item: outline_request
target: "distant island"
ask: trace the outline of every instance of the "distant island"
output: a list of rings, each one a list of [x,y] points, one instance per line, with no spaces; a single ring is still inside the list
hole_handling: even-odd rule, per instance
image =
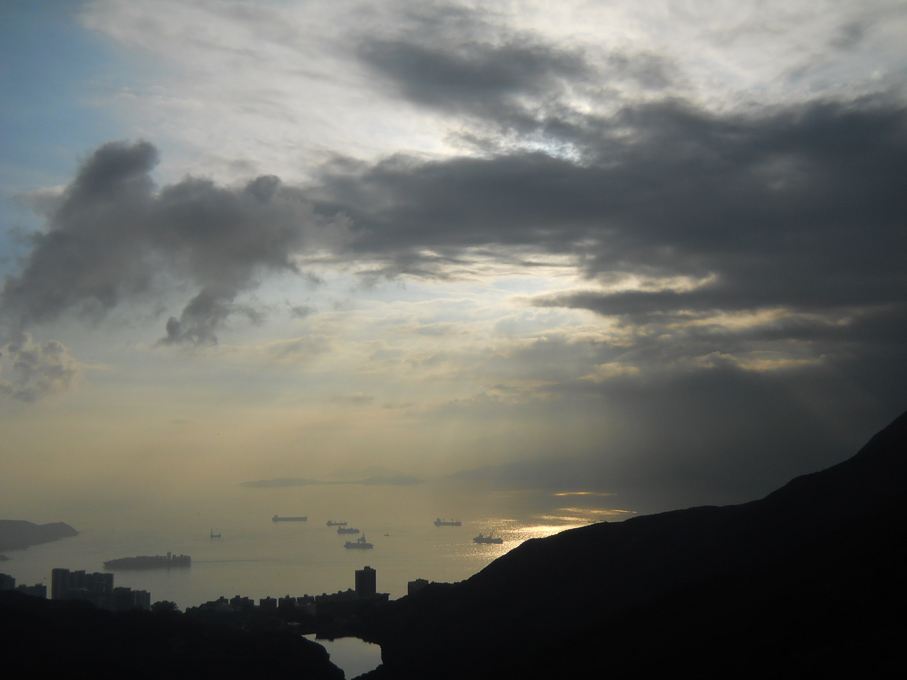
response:
[[[157,555],[155,556],[143,556],[120,558],[103,562],[105,569],[116,570],[146,570],[180,568],[187,568],[191,566],[191,557],[186,555],[172,555],[169,551],[166,556]]]
[[[392,477],[382,477],[378,476],[357,480],[331,481],[323,481],[307,478],[279,478],[241,483],[239,486],[253,488],[277,488],[316,485],[348,485],[352,484],[367,485],[377,485],[400,486],[414,485],[424,483],[422,479],[412,476],[401,475]]]
[[[61,522],[42,524],[41,525],[22,520],[0,520],[0,551],[17,550],[24,550],[31,546],[51,542],[78,535],[78,531],[69,525]]]
[[[239,486],[257,488],[273,488],[316,485],[323,483],[314,479],[292,478],[277,478],[275,479],[261,480],[241,483]]]

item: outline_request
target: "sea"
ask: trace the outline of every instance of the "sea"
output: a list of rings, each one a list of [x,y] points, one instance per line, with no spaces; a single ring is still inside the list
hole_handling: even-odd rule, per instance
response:
[[[148,571],[114,571],[115,585],[150,591],[152,602],[167,600],[184,609],[223,597],[239,595],[254,598],[315,595],[353,589],[355,571],[368,565],[377,571],[377,589],[395,599],[405,596],[409,581],[457,582],[471,577],[500,556],[532,538],[543,537],[605,519],[624,519],[626,511],[615,509],[603,495],[564,494],[484,487],[478,484],[446,480],[403,486],[344,483],[275,488],[223,487],[194,494],[132,504],[126,498],[114,502],[89,504],[74,517],[59,517],[79,531],[75,537],[6,553],[9,560],[0,564],[0,570],[15,577],[18,584],[50,584],[51,569],[59,567],[90,572],[103,571],[105,560],[142,555],[184,554],[191,556],[191,568]],[[341,656],[358,669],[380,659],[380,652],[360,641],[336,642],[331,655],[338,664]],[[344,544],[363,535],[375,548],[367,550],[345,549]],[[343,522],[362,531],[357,535],[340,535],[327,521]],[[480,533],[503,538],[503,544],[477,544],[472,539]],[[274,516],[305,516],[307,521],[273,522]],[[434,526],[437,518],[462,521],[462,526]]]

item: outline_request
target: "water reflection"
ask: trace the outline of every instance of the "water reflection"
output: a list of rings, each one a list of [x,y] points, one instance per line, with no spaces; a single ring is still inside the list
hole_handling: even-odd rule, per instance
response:
[[[324,646],[330,655],[331,662],[343,670],[347,679],[353,678],[375,669],[381,662],[381,649],[378,645],[366,642],[357,638],[338,638],[334,640],[316,639],[314,634],[303,636]]]

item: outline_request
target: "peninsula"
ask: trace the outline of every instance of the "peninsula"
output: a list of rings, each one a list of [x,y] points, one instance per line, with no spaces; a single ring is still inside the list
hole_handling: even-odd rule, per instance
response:
[[[71,526],[62,522],[42,524],[35,524],[31,522],[22,520],[0,520],[0,552],[12,550],[24,550],[33,545],[37,545],[55,541],[75,536],[79,533]]]

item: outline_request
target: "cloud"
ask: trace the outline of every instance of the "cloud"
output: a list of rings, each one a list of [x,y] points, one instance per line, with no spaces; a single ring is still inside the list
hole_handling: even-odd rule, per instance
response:
[[[0,358],[0,395],[27,402],[34,402],[51,395],[66,392],[73,388],[83,376],[83,369],[80,363],[73,359],[64,345],[52,340],[40,344],[34,343],[29,336],[25,336],[21,342],[10,345],[7,356]]]
[[[308,335],[297,338],[277,341],[265,345],[265,355],[272,360],[287,362],[299,362],[308,360],[315,356],[331,351],[331,346],[327,337],[319,335]]]
[[[538,100],[551,95],[567,81],[574,81],[588,77],[592,71],[579,51],[562,49],[527,38],[511,38],[500,44],[470,40],[453,44],[440,34],[434,30],[416,40],[407,39],[368,39],[358,46],[358,57],[397,88],[404,97],[418,104],[451,113],[466,113],[484,118],[511,117],[514,112],[524,109],[519,99],[532,98]]]
[[[304,319],[318,312],[316,306],[306,305],[292,305],[291,303],[287,302],[289,308],[290,316],[297,319]]]
[[[894,100],[873,99],[847,103],[826,102],[717,116],[675,99],[626,109],[610,119],[590,117],[567,133],[583,145],[585,162],[528,152],[430,162],[395,157],[371,166],[326,170],[320,187],[309,194],[320,213],[349,215],[355,231],[349,253],[384,260],[385,275],[443,276],[449,265],[477,247],[503,255],[524,249],[570,257],[587,277],[605,282],[618,276],[683,277],[710,281],[690,291],[628,291],[606,295],[572,294],[548,302],[616,314],[788,306],[803,311],[894,303],[907,299],[907,286],[901,274],[907,236],[900,225],[906,202],[902,177],[907,176],[907,110]]]
[[[47,230],[34,236],[33,248],[20,275],[8,277],[0,294],[0,316],[11,339],[35,324],[56,319],[65,312],[99,319],[124,301],[146,297],[175,282],[191,286],[198,290],[179,316],[168,319],[162,343],[216,343],[217,331],[233,313],[256,317],[257,311],[236,303],[237,296],[254,288],[260,274],[282,272],[301,273],[295,257],[304,253],[337,248],[345,241],[345,224],[320,218],[294,192],[282,188],[278,177],[261,176],[236,189],[218,186],[212,181],[190,177],[157,190],[150,173],[158,161],[158,151],[149,143],[112,142],[97,149],[83,164],[50,217]]]
[[[331,398],[331,402],[349,404],[351,405],[358,406],[370,405],[376,400],[374,396],[365,394],[361,392],[356,392],[356,393],[345,395],[336,395]]]

